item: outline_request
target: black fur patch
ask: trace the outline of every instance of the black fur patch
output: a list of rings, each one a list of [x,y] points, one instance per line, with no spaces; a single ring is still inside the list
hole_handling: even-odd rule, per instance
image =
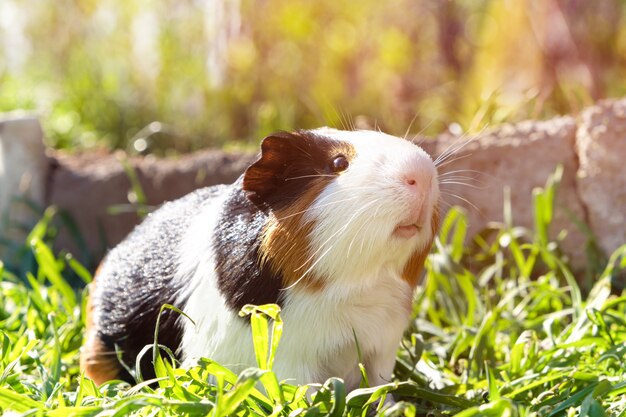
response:
[[[111,353],[118,349],[122,350],[122,361],[134,370],[136,358],[145,345],[153,343],[157,318],[162,304],[171,304],[182,309],[183,305],[176,305],[183,282],[174,278],[178,258],[177,249],[190,220],[204,205],[211,198],[225,191],[225,187],[211,187],[194,192],[176,201],[168,203],[152,214],[120,244],[108,254],[96,279],[96,285],[93,297],[95,313],[94,325],[100,338]],[[181,343],[182,329],[178,314],[170,310],[164,310],[160,323],[158,342],[176,352]],[[154,377],[151,351],[148,351],[141,362],[142,375],[145,379]],[[133,383],[133,378],[124,369],[118,377]]]
[[[262,267],[260,263],[260,253],[261,235],[272,211],[286,208],[295,201],[307,190],[310,183],[319,180],[319,175],[327,176],[336,174],[332,161],[341,154],[348,160],[354,156],[354,150],[351,145],[306,131],[300,131],[295,133],[282,132],[269,136],[263,140],[261,157],[247,169],[242,179],[233,184],[233,190],[225,203],[223,212],[215,235],[214,247],[216,255],[216,267],[218,278],[218,288],[231,309],[238,311],[246,304],[280,303],[283,278],[279,273],[275,273],[266,265]]]
[[[261,211],[247,199],[242,189],[241,180],[234,184],[234,188],[225,204],[223,212],[214,236],[214,247],[216,258],[216,270],[218,278],[218,287],[229,308],[237,312],[246,304],[253,304],[258,305],[270,303],[280,303],[280,290],[282,286],[282,277],[269,271],[269,268],[259,266],[260,235],[269,215]]]

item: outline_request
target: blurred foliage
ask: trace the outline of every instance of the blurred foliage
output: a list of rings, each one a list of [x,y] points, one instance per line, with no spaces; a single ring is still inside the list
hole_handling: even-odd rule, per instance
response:
[[[315,127],[321,125],[375,127],[403,136],[409,127],[412,132],[475,131],[489,124],[575,112],[599,98],[624,95],[626,80],[622,75],[626,66],[626,3],[618,0],[589,1],[581,0],[391,0],[384,2],[372,0],[171,0],[1,0],[0,5],[0,112],[18,108],[35,109],[42,114],[50,145],[61,148],[105,146],[111,148],[127,148],[142,152],[171,150],[178,152],[235,141],[256,144],[260,138],[272,130]]]

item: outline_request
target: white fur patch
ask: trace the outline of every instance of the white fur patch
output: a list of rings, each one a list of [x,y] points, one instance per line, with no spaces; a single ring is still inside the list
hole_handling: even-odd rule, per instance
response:
[[[350,389],[357,388],[360,382],[359,359],[365,364],[372,384],[376,385],[384,383],[390,379],[395,361],[395,353],[411,312],[407,308],[413,295],[410,286],[398,277],[385,275],[377,277],[363,277],[365,282],[376,282],[371,286],[365,286],[348,292],[342,283],[332,284],[320,292],[312,293],[291,290],[284,305],[282,314],[285,324],[283,337],[276,356],[275,371],[280,378],[294,378],[298,383],[321,382],[334,375],[343,378]],[[358,357],[357,342],[363,357]]]
[[[181,294],[181,304],[186,300],[184,311],[196,324],[183,317],[183,334],[181,346],[184,367],[193,366],[201,356],[210,358],[236,372],[255,364],[250,328],[243,319],[229,309],[217,286],[212,236],[224,204],[224,199],[212,201],[192,222],[181,246],[180,265],[178,278],[189,282],[186,293]]]
[[[381,133],[368,131],[341,131],[325,128],[320,133],[352,144],[357,154],[346,171],[326,187],[306,213],[306,219],[316,223],[310,239],[315,250],[314,267],[308,272],[334,280],[342,279],[362,281],[365,276],[377,276],[377,272],[383,270],[401,271],[411,254],[417,249],[423,249],[431,241],[431,227],[425,227],[412,239],[400,239],[393,236],[394,229],[403,222],[412,206],[417,203],[406,191],[404,176],[408,171],[425,182],[419,185],[423,190],[420,197],[425,210],[425,217],[430,220],[439,195],[436,169],[431,159],[422,149],[408,141]]]

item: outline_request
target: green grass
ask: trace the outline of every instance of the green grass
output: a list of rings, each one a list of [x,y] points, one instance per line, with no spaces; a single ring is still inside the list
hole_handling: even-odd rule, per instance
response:
[[[153,354],[158,382],[144,381],[133,387],[116,380],[99,387],[79,374],[78,356],[84,330],[85,290],[77,291],[67,283],[68,276],[89,282],[92,276],[70,256],[54,257],[46,240],[49,217],[45,217],[27,239],[38,268],[32,273],[15,274],[0,266],[0,415],[67,416],[107,415],[176,416],[278,415],[285,416],[441,415],[476,416],[626,416],[626,293],[618,294],[612,283],[626,267],[626,246],[619,249],[595,275],[591,290],[582,292],[557,243],[548,238],[556,176],[533,195],[536,222],[533,231],[513,226],[509,215],[504,224],[496,225],[470,245],[464,245],[467,221],[462,211],[452,208],[443,222],[436,247],[427,262],[427,276],[416,293],[413,322],[398,353],[394,382],[380,387],[365,387],[349,393],[341,379],[332,378],[318,387],[296,386],[278,380],[270,370],[283,326],[276,306],[247,307],[243,313],[250,316],[259,367],[236,375],[207,358],[195,368],[186,370],[173,366],[165,349]],[[381,411],[379,399],[392,393],[399,402],[390,408]]]

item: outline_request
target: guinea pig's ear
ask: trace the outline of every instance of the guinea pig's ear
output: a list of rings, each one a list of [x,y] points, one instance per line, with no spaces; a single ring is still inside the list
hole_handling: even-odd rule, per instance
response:
[[[263,139],[261,146],[261,154],[258,160],[249,167],[245,172],[243,180],[243,189],[246,193],[248,199],[264,211],[268,206],[272,206],[278,196],[276,196],[276,191],[285,185],[286,174],[292,162],[298,159],[298,154],[302,152],[298,145],[301,144],[302,138],[298,133],[278,132]]]

